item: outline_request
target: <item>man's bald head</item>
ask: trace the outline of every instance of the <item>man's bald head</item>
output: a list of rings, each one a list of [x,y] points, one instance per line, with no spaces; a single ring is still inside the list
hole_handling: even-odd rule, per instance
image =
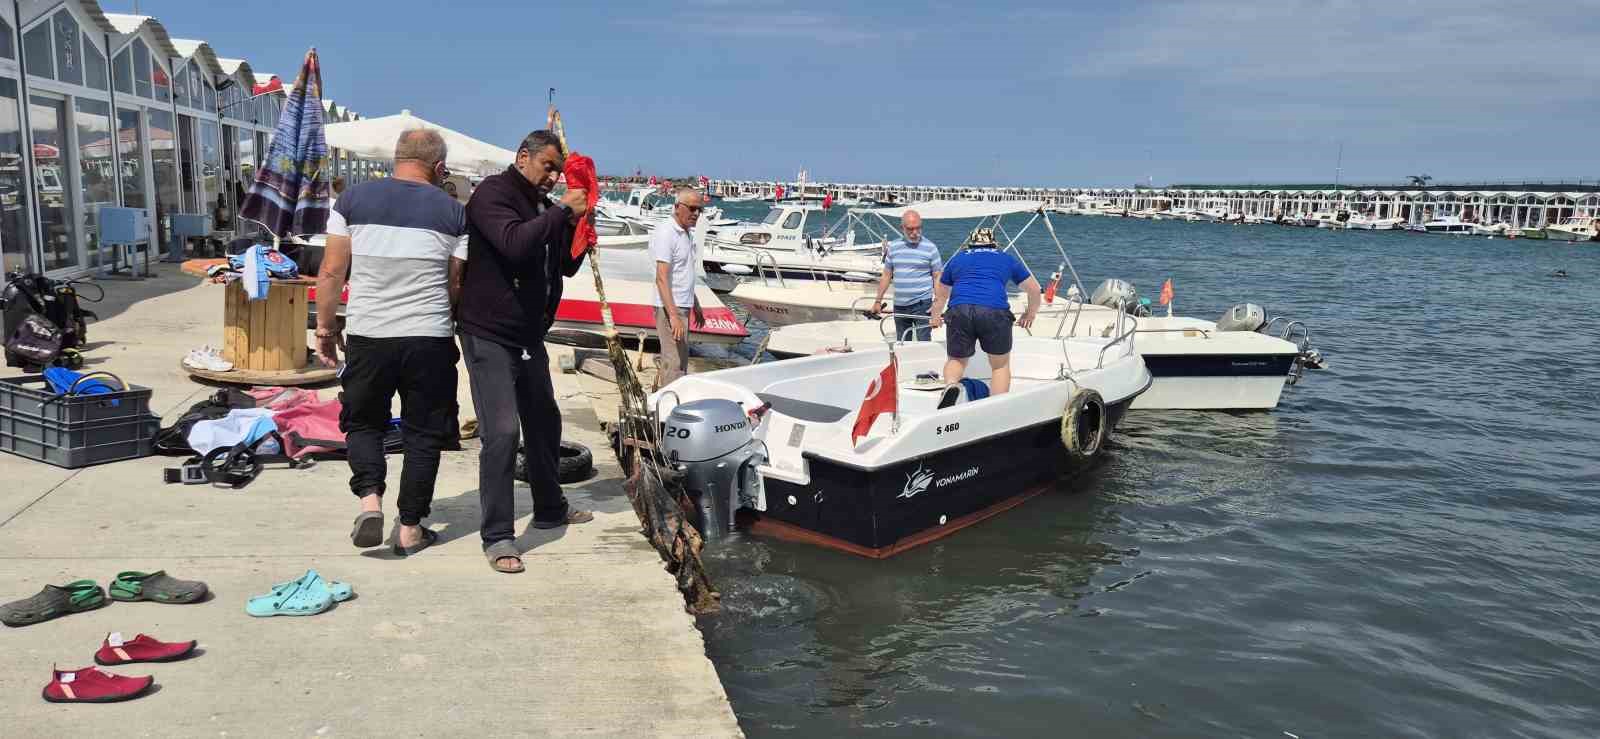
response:
[[[902,216],[902,229],[908,241],[917,242],[921,240],[922,228],[922,218],[918,212],[914,210],[906,210]]]

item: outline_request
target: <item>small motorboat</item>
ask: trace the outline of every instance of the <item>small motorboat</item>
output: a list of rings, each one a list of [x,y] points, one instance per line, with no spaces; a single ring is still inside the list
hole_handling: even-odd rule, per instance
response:
[[[1125,333],[1113,338],[1025,338],[1016,342],[1009,360],[1013,375],[1011,392],[974,400],[947,390],[938,378],[946,359],[943,345],[924,343],[822,356],[715,371],[683,377],[650,397],[664,432],[661,448],[667,462],[680,469],[698,510],[698,526],[710,542],[722,538],[741,512],[751,532],[813,543],[872,558],[884,558],[946,536],[998,514],[1090,467],[1106,450],[1106,443],[1126,411],[1150,384],[1150,376]],[[866,397],[879,404],[893,396],[895,411],[877,416],[856,436]],[[985,354],[979,353],[968,366],[967,377],[982,381],[991,377]]]
[[[1427,233],[1462,234],[1469,234],[1473,232],[1475,224],[1462,220],[1459,216],[1451,215],[1445,215],[1436,217],[1421,224],[1421,230]]]
[[[1597,229],[1600,225],[1600,220],[1592,216],[1578,216],[1565,219],[1558,224],[1548,225],[1544,229],[1550,239],[1573,241],[1588,241],[1596,238]]]
[[[1346,223],[1347,228],[1359,230],[1398,230],[1404,226],[1404,218],[1379,218],[1364,214],[1352,216]]]
[[[1548,238],[1545,229],[1536,227],[1524,227],[1520,229],[1512,229],[1507,235],[1512,238],[1517,238],[1537,240],[1544,240]]]
[[[550,342],[590,348],[604,347],[604,322],[589,263],[586,259],[576,275],[566,279],[562,297],[547,338]],[[655,284],[647,278],[622,276],[628,268],[626,258],[623,265],[602,264],[606,295],[617,331],[626,338],[643,335],[646,348],[657,348],[654,300],[656,292]],[[697,324],[691,319],[688,329],[690,343],[736,344],[749,336],[748,331],[736,315],[703,283],[695,291],[706,321]]]
[[[1136,334],[1135,350],[1144,358],[1155,384],[1132,405],[1135,410],[1271,410],[1279,404],[1285,386],[1299,381],[1305,368],[1320,368],[1325,361],[1311,346],[1309,333],[1301,322],[1267,322],[1264,309],[1248,304],[1234,307],[1218,322],[1179,316],[1132,316]],[[883,342],[876,324],[870,321],[845,320],[829,322],[787,325],[770,330],[765,349],[775,357],[785,359],[870,348]],[[1031,333],[1060,331],[1063,336],[1106,337],[1121,319],[1116,309],[1104,305],[1058,301],[1043,307]],[[1118,280],[1107,280],[1093,296],[1106,303],[1105,296],[1127,296]],[[943,345],[944,329],[932,330],[932,342]],[[1018,340],[1032,335],[1018,326],[1013,333]],[[1013,312],[1021,311],[1021,296],[1016,296]],[[1277,327],[1278,336],[1266,332]]]

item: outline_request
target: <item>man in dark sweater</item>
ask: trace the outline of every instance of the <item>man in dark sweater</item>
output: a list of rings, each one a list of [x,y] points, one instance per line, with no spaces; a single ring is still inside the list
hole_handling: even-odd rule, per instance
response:
[[[514,164],[504,172],[487,178],[477,187],[466,209],[469,242],[458,317],[482,443],[479,472],[482,543],[491,567],[500,572],[522,572],[520,552],[514,545],[514,467],[520,427],[534,502],[533,526],[542,529],[590,521],[593,514],[571,508],[562,492],[557,475],[562,420],[554,396],[544,338],[555,317],[565,277],[574,275],[582,262],[570,256],[575,224],[588,213],[585,191],[570,188],[558,204],[547,196],[561,174],[565,158],[558,138],[544,130],[532,132],[520,145]]]

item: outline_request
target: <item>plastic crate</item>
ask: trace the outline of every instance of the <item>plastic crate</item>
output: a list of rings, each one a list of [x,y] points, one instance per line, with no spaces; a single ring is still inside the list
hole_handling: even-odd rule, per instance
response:
[[[54,394],[41,375],[32,375],[16,378],[0,378],[0,450],[67,468],[148,456],[152,451],[154,438],[160,427],[160,418],[149,413],[150,389],[128,385],[126,390],[104,394],[60,396]]]

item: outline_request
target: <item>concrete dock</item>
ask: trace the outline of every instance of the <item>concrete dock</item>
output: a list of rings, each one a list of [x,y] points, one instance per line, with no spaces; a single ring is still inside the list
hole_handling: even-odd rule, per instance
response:
[[[656,552],[642,538],[612,457],[576,376],[555,374],[568,437],[594,448],[598,476],[566,490],[575,506],[596,510],[595,522],[551,531],[528,530],[532,501],[519,488],[519,523],[527,573],[508,575],[491,572],[478,543],[476,444],[444,456],[430,525],[442,534],[442,544],[410,559],[392,559],[387,549],[355,550],[347,535],[358,505],[347,489],[348,466],[335,460],[304,470],[270,468],[243,490],[163,484],[161,470],[179,459],[154,457],[71,471],[0,454],[0,602],[33,595],[44,586],[89,577],[104,586],[121,570],[164,570],[179,578],[205,580],[214,593],[208,602],[184,606],[126,602],[24,628],[0,628],[0,707],[5,735],[14,737],[83,736],[735,736],[741,731],[693,620]],[[220,344],[222,291],[161,264],[161,276],[140,282],[108,282],[101,322],[89,324],[89,369],[106,370],[154,391],[152,408],[170,420],[215,389],[192,382],[178,367],[182,355],[199,344]],[[188,661],[109,668],[119,674],[155,676],[159,690],[141,699],[114,705],[53,705],[39,698],[53,664],[65,669],[88,667],[103,637],[112,631],[167,640],[198,639],[204,653]],[[257,619],[244,614],[245,600],[310,569],[352,585],[357,597],[317,616]],[[472,409],[464,367],[459,388],[464,419]],[[390,456],[389,488],[397,489],[400,459]],[[396,518],[392,494],[384,503],[388,526]]]

